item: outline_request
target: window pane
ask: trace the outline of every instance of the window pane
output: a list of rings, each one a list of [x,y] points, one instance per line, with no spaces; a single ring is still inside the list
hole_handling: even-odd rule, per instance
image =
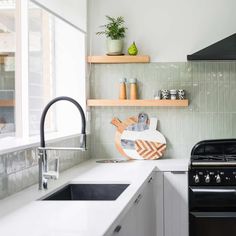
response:
[[[5,0],[0,2],[0,137],[13,136],[15,131],[15,116],[14,112],[15,112],[14,106],[15,88],[15,0]]]
[[[56,96],[68,96],[73,98],[80,103],[85,110],[85,35],[73,27],[61,20],[55,17],[55,48],[54,46],[55,54],[55,68],[54,68],[56,79]],[[74,105],[65,102],[58,104],[56,120],[57,124],[57,130],[64,132],[79,132],[81,127],[80,117],[79,113]]]
[[[42,110],[47,103],[53,98],[59,96],[70,96],[79,102],[85,109],[85,35],[77,29],[50,13],[37,6],[31,2],[29,9],[29,97],[30,135],[34,135],[39,133],[39,123]],[[80,116],[74,105],[67,102],[60,102],[52,106],[47,116],[45,127],[48,132],[58,131],[61,132],[80,132]]]
[[[39,122],[40,116],[45,105],[54,95],[54,84],[53,65],[54,41],[53,37],[54,25],[54,19],[45,11],[38,7],[34,4],[30,4],[29,7],[29,121],[29,125],[30,135],[34,135],[39,133]],[[52,130],[55,128],[50,125],[54,123],[52,121],[46,123],[47,125],[46,130]],[[53,119],[52,117],[49,119]]]

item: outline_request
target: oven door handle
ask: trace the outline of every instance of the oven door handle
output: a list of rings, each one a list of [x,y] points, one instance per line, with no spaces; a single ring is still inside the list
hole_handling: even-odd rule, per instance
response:
[[[190,188],[193,193],[215,193],[213,194],[222,193],[231,193],[236,194],[236,188],[234,187],[227,188],[221,187],[213,188],[215,187],[202,188],[204,187],[198,188],[192,187]]]
[[[191,215],[197,218],[236,218],[236,212],[195,212],[191,211],[190,214]]]

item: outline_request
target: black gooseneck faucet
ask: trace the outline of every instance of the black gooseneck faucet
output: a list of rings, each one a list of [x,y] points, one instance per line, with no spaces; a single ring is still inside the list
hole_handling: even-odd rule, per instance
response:
[[[39,152],[39,189],[41,190],[42,188],[47,189],[47,180],[50,179],[56,179],[58,178],[59,168],[59,159],[56,159],[56,171],[48,171],[47,153],[45,152],[48,150],[70,150],[75,151],[82,150],[82,151],[86,150],[86,124],[85,115],[83,110],[81,106],[77,101],[72,98],[65,96],[61,96],[55,98],[48,103],[44,109],[41,116],[40,123],[40,147],[38,148]],[[46,115],[49,109],[54,103],[55,103],[59,101],[68,101],[74,104],[78,109],[80,113],[81,117],[82,125],[80,139],[80,145],[78,148],[74,147],[45,147],[45,136],[44,127]]]

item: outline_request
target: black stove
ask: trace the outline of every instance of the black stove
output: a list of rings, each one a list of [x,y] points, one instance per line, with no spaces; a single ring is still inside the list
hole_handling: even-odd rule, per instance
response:
[[[191,154],[191,158],[188,177],[189,179],[189,236],[215,236],[236,235],[236,139],[222,139],[220,140],[207,140],[197,143],[193,148]]]
[[[236,185],[236,139],[226,139],[222,140],[208,140],[202,141],[196,144],[193,148],[191,154],[191,159],[189,171],[189,184],[195,186],[212,186],[219,185],[217,186],[232,185]]]

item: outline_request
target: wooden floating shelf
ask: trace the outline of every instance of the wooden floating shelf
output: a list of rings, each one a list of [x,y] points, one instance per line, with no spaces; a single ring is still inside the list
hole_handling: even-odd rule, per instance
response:
[[[14,107],[15,101],[13,100],[0,100],[0,107]]]
[[[0,51],[0,64],[4,64],[5,62],[4,58],[5,60],[5,57],[11,56],[15,56],[14,55],[13,53],[1,53]]]
[[[91,106],[89,107],[96,106],[104,106],[108,107],[108,106],[112,107],[127,106],[136,106],[136,107],[140,106],[155,107],[155,106],[160,107],[187,107],[189,103],[187,99],[183,100],[117,100],[99,99],[88,99],[87,102],[87,106]]]
[[[127,55],[123,55],[119,56],[88,56],[88,63],[101,64],[114,64],[131,63],[149,63],[150,61],[150,57],[146,55],[131,56]]]
[[[13,56],[15,55],[14,51],[10,52],[0,52],[0,56],[2,57]]]

